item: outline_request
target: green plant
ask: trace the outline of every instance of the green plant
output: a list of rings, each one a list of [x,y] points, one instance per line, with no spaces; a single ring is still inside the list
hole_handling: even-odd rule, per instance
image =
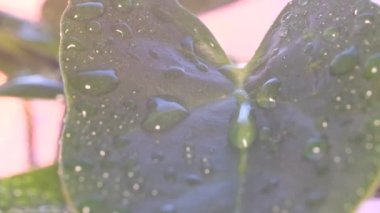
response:
[[[34,182],[23,186],[24,190],[33,189],[36,193],[25,201],[21,198],[25,193],[10,193],[18,199],[0,200],[0,208],[40,207],[46,204],[54,204],[54,209],[67,207],[73,212],[242,212],[353,212],[359,202],[373,193],[379,183],[380,141],[380,76],[379,33],[378,25],[380,8],[369,0],[299,0],[290,2],[269,31],[253,59],[243,68],[233,65],[206,27],[174,1],[134,0],[90,1],[72,0],[63,16],[61,28],[62,34],[60,57],[68,108],[62,140],[62,147],[59,173],[62,189],[48,192]],[[14,178],[0,182],[0,196],[7,196],[12,189]],[[50,181],[60,185],[53,168],[49,168]],[[38,197],[37,192],[48,193],[44,198]],[[60,195],[65,194],[65,202]]]

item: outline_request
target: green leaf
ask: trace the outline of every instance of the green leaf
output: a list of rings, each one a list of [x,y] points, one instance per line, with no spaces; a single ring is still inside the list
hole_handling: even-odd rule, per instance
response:
[[[58,41],[52,37],[49,33],[47,33],[41,25],[32,23],[12,16],[5,13],[0,13],[1,22],[0,33],[1,44],[0,45],[0,69],[10,76],[23,72],[29,72],[50,73],[58,69],[57,57],[58,49]]]
[[[11,212],[54,212],[61,213],[65,212],[65,206],[63,197],[57,172],[57,165],[37,170],[24,174],[0,180],[0,211]]]
[[[305,0],[293,1],[285,8],[268,33],[256,55],[244,69],[232,64],[206,27],[174,1],[134,0],[90,1],[72,0],[64,14],[61,27],[62,34],[60,59],[69,109],[63,134],[61,155],[62,179],[73,212],[216,212],[220,213],[271,212],[352,212],[359,201],[372,193],[379,182],[380,142],[380,96],[378,64],[379,32],[376,27],[380,12],[379,7],[366,0]]]

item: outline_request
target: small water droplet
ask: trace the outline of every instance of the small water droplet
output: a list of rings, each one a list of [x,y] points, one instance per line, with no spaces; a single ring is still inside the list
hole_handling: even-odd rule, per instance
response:
[[[167,69],[163,70],[163,72],[164,78],[170,80],[174,80],[179,78],[183,76],[184,76],[186,71],[181,67],[176,66],[172,66]]]
[[[267,109],[271,109],[276,107],[277,105],[277,100],[279,93],[281,89],[281,81],[276,78],[273,78],[264,83],[264,84],[259,90],[256,96],[256,103],[262,108]]]
[[[87,24],[87,28],[89,32],[97,33],[101,32],[102,27],[100,23],[96,21],[91,21]]]
[[[328,29],[327,27],[323,33],[324,38],[325,38],[329,41],[333,42],[337,40],[339,36],[339,32],[337,28],[335,27],[328,27]]]
[[[176,102],[156,97],[152,98],[148,101],[148,113],[142,125],[145,130],[153,132],[161,131],[165,131],[173,127],[177,124],[183,120],[188,116],[188,112],[186,108],[180,104]]]
[[[365,65],[364,77],[368,79],[370,79],[377,75],[378,76],[380,76],[380,53],[376,53],[371,56],[366,60]]]
[[[251,111],[251,107],[250,103],[247,101],[240,105],[239,111],[234,115],[231,121],[229,130],[228,134],[229,142],[235,147],[241,150],[248,149],[252,144],[253,143],[256,136],[256,129],[254,121],[252,118]]]
[[[77,73],[74,75],[70,76],[70,82],[74,88],[78,90],[84,94],[94,96],[103,95],[108,93],[114,90],[118,87],[119,83],[119,79],[117,75],[115,70],[110,69],[108,70],[96,70],[84,71]]]
[[[113,0],[113,5],[118,9],[122,11],[127,11],[131,10],[134,6],[134,1],[132,0]]]
[[[103,15],[105,10],[104,7],[103,3],[99,2],[82,2],[84,3],[80,3],[76,4],[69,8],[67,12],[67,16],[74,20],[89,20],[97,18]]]
[[[329,146],[327,142],[324,138],[314,137],[315,138],[310,138],[307,142],[304,152],[304,158],[305,156],[308,160],[317,161],[321,160],[326,156]]]
[[[330,71],[331,75],[335,76],[342,75],[349,73],[355,70],[355,67],[358,66],[359,62],[359,54],[357,48],[353,46],[349,47],[351,48],[346,49],[334,57],[330,65]]]

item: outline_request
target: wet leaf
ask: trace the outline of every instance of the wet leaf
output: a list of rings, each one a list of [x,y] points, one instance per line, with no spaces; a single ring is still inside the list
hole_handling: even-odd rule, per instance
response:
[[[52,212],[62,213],[66,212],[57,171],[57,166],[53,166],[38,170],[37,170],[24,174],[0,180],[0,212]]]
[[[72,0],[63,16],[60,60],[69,108],[63,136],[60,164],[63,172],[61,177],[72,212],[213,212],[224,213],[267,212],[352,212],[359,201],[373,192],[378,182],[380,150],[380,100],[379,76],[376,70],[379,32],[376,26],[380,9],[366,0],[304,0],[293,1],[285,8],[268,33],[256,55],[244,69],[233,65],[207,29],[194,17],[173,1],[136,0],[90,1]]]

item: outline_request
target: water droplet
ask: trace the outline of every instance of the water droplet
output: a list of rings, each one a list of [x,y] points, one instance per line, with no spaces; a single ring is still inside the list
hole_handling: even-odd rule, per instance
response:
[[[355,70],[355,67],[358,66],[359,62],[359,55],[358,51],[356,47],[353,46],[349,48],[336,55],[333,59],[330,65],[330,71],[331,75],[335,76],[342,75],[349,73]]]
[[[130,37],[132,34],[132,30],[130,26],[126,23],[120,23],[122,24],[118,24],[114,26],[114,30],[117,35],[123,38],[128,37]]]
[[[185,175],[185,180],[188,185],[193,186],[201,184],[202,181],[202,177],[196,174],[191,174],[186,176]]]
[[[118,9],[122,11],[128,11],[132,9],[134,5],[132,4],[134,3],[133,0],[113,0],[113,5]]]
[[[365,68],[364,75],[365,78],[370,79],[376,75],[380,76],[380,53],[376,53],[368,58],[365,64]]]
[[[165,78],[169,80],[174,80],[179,78],[183,76],[184,76],[186,71],[181,67],[176,66],[172,66],[167,69],[163,70],[164,79]]]
[[[165,131],[173,127],[187,117],[188,113],[187,109],[183,106],[177,102],[171,101],[156,97],[157,98],[151,98],[148,102],[148,113],[142,125],[145,130],[153,132],[161,131]]]
[[[277,105],[277,101],[276,101],[280,91],[281,87],[281,81],[276,78],[273,78],[264,83],[264,84],[259,90],[256,96],[256,103],[262,108],[267,109],[271,109],[276,107]]]
[[[70,82],[74,88],[78,90],[84,94],[94,96],[103,95],[108,93],[116,89],[119,84],[119,79],[117,75],[115,70],[110,69],[108,70],[96,70],[84,71],[77,73],[74,75],[70,76]]]
[[[70,8],[68,9],[67,13],[66,13],[69,18],[76,20],[88,20],[97,18],[103,15],[104,13],[104,7],[103,3],[99,2],[82,2],[84,3],[79,3],[74,5]]]
[[[172,204],[167,204],[163,205],[160,209],[160,213],[175,213],[177,212],[176,207]]]
[[[314,161],[318,161],[323,159],[326,156],[329,146],[326,140],[323,138],[315,137],[317,138],[310,138],[307,142],[304,152],[304,157],[305,157],[310,160]]]
[[[335,27],[328,27],[328,29],[327,27],[323,33],[324,38],[325,38],[329,41],[333,42],[336,41],[339,35],[339,32],[337,28]]]
[[[87,26],[87,28],[89,32],[98,33],[101,31],[102,27],[100,23],[96,21],[90,21]]]
[[[250,103],[246,101],[240,105],[239,111],[233,117],[231,121],[229,130],[228,134],[229,142],[235,147],[242,150],[247,149],[252,145],[256,136],[256,127],[251,115],[251,107]]]

